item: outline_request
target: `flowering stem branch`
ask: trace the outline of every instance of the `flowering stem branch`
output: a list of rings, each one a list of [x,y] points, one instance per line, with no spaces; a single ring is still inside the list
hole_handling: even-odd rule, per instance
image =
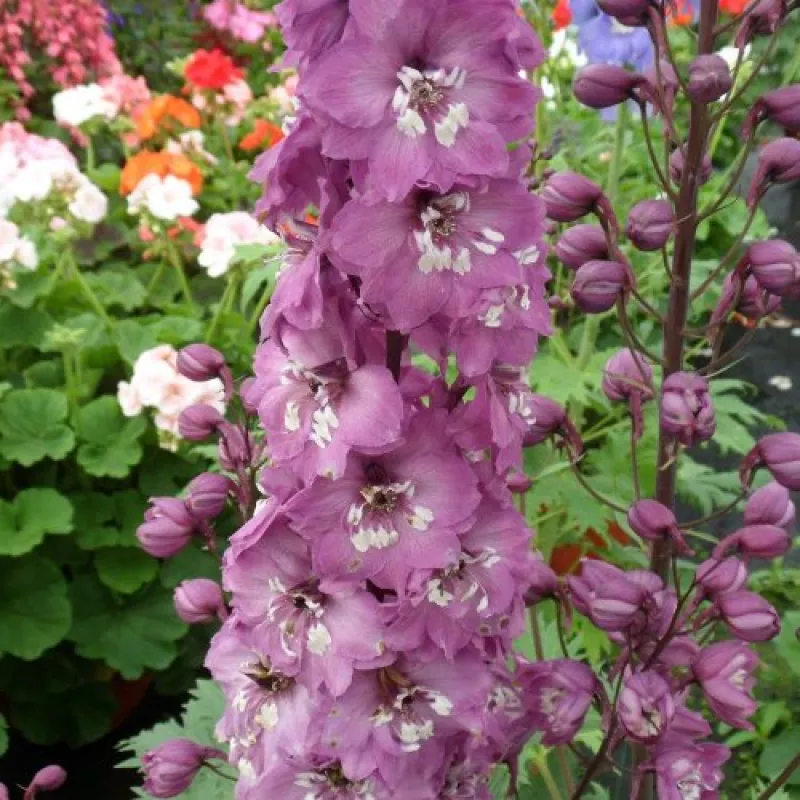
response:
[[[215,334],[221,319],[229,310],[238,289],[238,273],[234,273],[227,282],[223,295],[212,319],[205,337],[205,342],[211,342]]]
[[[671,283],[664,332],[664,379],[681,369],[683,364],[684,332],[688,316],[692,261],[698,221],[697,204],[700,171],[706,147],[709,125],[707,109],[702,103],[691,103],[687,151],[681,178],[676,216],[678,224],[672,267],[673,278]],[[674,508],[677,466],[674,456],[674,437],[662,431],[659,442],[656,499],[669,508]],[[698,54],[708,54],[713,51],[714,29],[718,14],[718,0],[701,0]],[[651,569],[665,580],[668,571],[671,553],[671,543],[665,540],[654,543],[651,554]]]
[[[690,528],[694,528],[712,521],[724,516],[729,512],[736,508],[739,503],[747,497],[748,491],[745,490],[738,494],[735,499],[720,509],[700,518],[692,520],[686,523],[682,523],[680,527]]]
[[[640,114],[642,123],[642,127],[647,148],[651,163],[657,175],[659,184],[666,194],[674,201],[677,199],[675,192],[661,167],[653,146],[652,138],[646,109],[646,105],[643,101],[640,106]]]
[[[167,253],[171,262],[176,269],[181,287],[182,292],[188,304],[194,309],[194,300],[181,258],[171,239],[167,236],[164,240]]]
[[[266,286],[249,322],[249,330],[251,335],[255,332],[260,322],[262,316],[266,307],[270,301],[272,293]]]
[[[160,282],[166,269],[167,263],[163,258],[160,262],[146,288],[145,301],[149,300],[150,296]]]
[[[580,484],[587,492],[599,502],[620,513],[627,513],[627,508],[611,500],[595,490],[588,482],[581,473],[577,461],[571,460],[570,463],[573,473]]]
[[[113,323],[103,306],[81,272],[72,252],[70,250],[68,258],[68,262],[75,277],[81,289],[89,303],[108,328],[112,328]]]
[[[221,777],[232,782],[236,782],[236,778],[224,772],[207,761],[205,761],[203,766],[211,771],[220,777]]]
[[[789,763],[780,774],[764,792],[759,796],[758,800],[766,800],[774,795],[781,787],[785,785],[791,776],[800,766],[800,752]]]

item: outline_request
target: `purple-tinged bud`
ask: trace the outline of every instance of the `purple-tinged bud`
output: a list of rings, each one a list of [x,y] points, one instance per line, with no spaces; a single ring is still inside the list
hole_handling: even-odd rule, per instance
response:
[[[618,699],[617,708],[620,721],[628,736],[636,741],[651,745],[659,740],[670,725],[675,713],[675,704],[668,682],[656,672],[646,671],[632,674],[626,677]]]
[[[144,550],[151,555],[158,558],[168,558],[174,556],[189,544],[195,529],[195,521],[183,501],[173,497],[157,497],[150,500],[151,505],[145,513],[145,521],[137,528],[136,535]]]
[[[531,489],[533,482],[531,478],[524,473],[516,472],[509,475],[506,479],[506,484],[508,488],[512,493],[521,495],[525,494]]]
[[[744,563],[735,557],[728,557],[723,559],[713,558],[707,560],[698,565],[695,575],[695,580],[702,595],[713,598],[723,594],[737,591],[746,585],[748,576],[747,569]]]
[[[771,184],[781,184],[793,181],[800,178],[800,141],[789,137],[783,137],[775,140],[762,147],[759,153],[756,170],[753,175],[747,199],[748,208],[753,208],[759,201]]]
[[[695,678],[701,686],[713,714],[730,725],[741,728],[753,729],[747,719],[758,708],[750,693],[755,683],[752,674],[758,663],[758,658],[745,642],[730,640],[708,646],[701,651],[692,663],[692,671]]]
[[[247,432],[239,425],[225,423],[221,428],[222,435],[219,442],[218,455],[221,466],[227,471],[236,472],[239,467],[250,465],[253,459],[253,454],[250,444],[250,438]]]
[[[604,368],[604,375],[602,383],[602,389],[608,399],[614,402],[621,402],[629,400],[633,395],[639,395],[642,400],[648,400],[653,398],[655,394],[652,383],[652,368],[647,358],[639,353],[634,354],[630,349],[622,349],[609,359]]]
[[[642,81],[641,76],[628,71],[622,67],[609,64],[589,64],[578,71],[573,82],[573,92],[578,101],[589,108],[598,109],[606,109],[628,101],[631,97],[634,90]],[[614,3],[620,0],[609,0]]]
[[[752,135],[753,131],[760,122],[768,119],[780,126],[788,133],[800,133],[800,84],[795,84],[779,88],[766,93],[759,98],[750,110],[743,126],[743,134],[746,138]]]
[[[530,567],[527,573],[528,586],[525,596],[525,606],[533,606],[545,598],[556,597],[559,592],[559,583],[558,576],[539,554],[530,561]]]
[[[214,748],[200,746],[187,739],[172,739],[147,752],[142,759],[145,776],[144,790],[155,798],[169,798],[178,796],[190,786],[205,761],[213,759],[226,759],[226,754]]]
[[[43,791],[47,792],[59,789],[67,781],[67,773],[61,766],[55,765],[50,765],[43,768],[36,773],[31,783],[25,791],[23,800],[35,800],[38,792]]]
[[[523,447],[529,447],[537,445],[556,435],[561,435],[574,456],[583,452],[583,442],[578,432],[569,418],[564,408],[545,396],[537,394],[531,394],[528,400],[531,411],[528,429],[523,438]]]
[[[657,66],[654,62],[644,73],[645,82],[640,88],[640,94],[655,107],[656,112],[664,116],[670,116],[673,110],[675,98],[680,88],[680,84],[677,73],[671,64],[666,60],[662,59]]]
[[[780,557],[786,554],[791,547],[791,539],[786,529],[770,524],[755,524],[746,526],[724,538],[713,548],[712,555],[716,558],[721,558],[731,551],[736,551],[746,558],[770,559]]]
[[[788,433],[769,434],[761,438],[754,448],[744,457],[740,470],[740,476],[743,488],[751,485],[753,473],[760,467],[766,467],[771,473],[773,478],[781,485],[793,491],[800,491],[800,434]]]
[[[655,199],[639,202],[632,208],[627,219],[626,234],[635,247],[646,252],[658,250],[668,242],[674,230],[675,220],[672,204],[668,201]]]
[[[736,48],[742,48],[746,45],[757,35],[772,35],[784,21],[786,17],[788,9],[786,0],[760,0],[750,12],[746,14],[741,23],[735,39]]]
[[[540,195],[545,204],[547,215],[552,220],[563,223],[576,221],[595,210],[603,197],[603,191],[599,185],[579,174],[568,171],[564,171],[552,175],[541,190]]]
[[[179,417],[179,433],[181,438],[191,441],[204,441],[213,435],[221,424],[225,422],[223,415],[213,407],[205,404],[195,404],[182,411]]]
[[[649,0],[598,0],[597,4],[604,13],[615,19],[624,26],[631,27],[637,27],[644,26],[647,22],[649,15],[650,4]]]
[[[516,677],[522,689],[523,703],[533,728],[543,731],[542,743],[549,746],[570,742],[581,728],[595,695],[601,691],[601,685],[592,671],[586,664],[568,659],[551,660],[522,665]]]
[[[755,321],[775,312],[781,306],[781,299],[777,296],[764,291],[753,276],[749,275],[743,279],[741,274],[737,271],[728,274],[725,279],[720,299],[711,317],[711,324],[715,325],[725,321],[733,309],[747,319]]]
[[[184,580],[176,589],[174,595],[174,603],[178,616],[185,622],[189,624],[197,624],[211,622],[217,619],[223,619],[227,617],[227,611],[221,587],[213,580],[202,578]]]
[[[777,239],[753,243],[749,247],[745,258],[750,267],[753,276],[761,288],[775,295],[781,296],[800,286],[800,255],[790,243],[783,240]]]
[[[207,521],[213,520],[221,514],[225,507],[228,498],[234,489],[234,485],[230,479],[222,475],[213,473],[202,473],[193,479],[187,486],[185,504],[190,513],[195,519]]]
[[[253,391],[256,386],[256,379],[253,377],[249,377],[242,381],[239,390],[239,396],[245,413],[251,416],[258,416],[258,398]]]
[[[669,161],[669,170],[672,181],[677,184],[681,184],[684,168],[684,157],[681,149],[678,148],[673,151]],[[697,179],[698,185],[703,185],[710,179],[712,172],[712,164],[709,156],[705,154],[702,159]]]
[[[595,626],[609,632],[624,632],[640,621],[643,614],[643,606],[648,593],[647,589],[638,582],[630,579],[622,570],[603,562],[583,559],[581,575],[568,578],[568,584],[573,604],[578,612],[591,619]]]
[[[221,372],[226,368],[226,363],[222,354],[217,350],[205,344],[198,343],[187,346],[180,350],[177,357],[177,368],[179,372],[190,380],[198,382],[203,382],[219,377]]]
[[[723,619],[731,631],[737,638],[750,642],[761,642],[770,640],[780,633],[780,620],[774,607],[758,594],[744,590],[719,595],[714,602]]]
[[[733,81],[727,62],[721,56],[714,54],[706,54],[695,57],[689,66],[688,73],[687,94],[694,103],[707,104],[719,99],[730,91]]]
[[[631,284],[631,277],[629,269],[623,264],[617,261],[599,260],[593,260],[586,263],[577,270],[570,292],[576,306],[587,314],[601,313],[613,308],[618,298],[626,293]]]
[[[744,511],[744,523],[749,526],[765,524],[782,528],[791,534],[794,528],[796,519],[796,509],[788,489],[775,482],[771,482],[753,493],[747,501]]]
[[[658,541],[666,538],[674,541],[679,551],[688,554],[692,552],[685,540],[673,511],[656,500],[646,498],[636,502],[628,509],[627,520],[632,530],[642,538],[649,541]]]
[[[707,379],[693,373],[677,372],[668,377],[664,382],[662,388],[660,423],[664,432],[677,438],[680,443],[687,447],[712,438],[716,428],[716,421]]]
[[[578,224],[566,230],[557,243],[554,250],[556,257],[568,268],[576,270],[589,261],[596,260],[606,260],[609,255],[607,239],[603,230],[599,225],[585,224]]]

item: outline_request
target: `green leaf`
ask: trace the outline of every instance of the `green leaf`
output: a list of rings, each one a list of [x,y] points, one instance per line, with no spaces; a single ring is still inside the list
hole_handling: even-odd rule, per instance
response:
[[[87,275],[86,279],[102,303],[106,306],[118,306],[129,312],[141,306],[146,298],[146,289],[131,271],[124,272],[104,271]]]
[[[689,502],[704,515],[710,514],[716,509],[724,506],[732,501],[740,491],[740,482],[736,472],[721,472],[711,467],[697,463],[684,454],[679,461],[678,470],[678,492],[681,497]]]
[[[111,396],[102,396],[80,410],[78,418],[78,436],[85,443],[80,445],[77,458],[78,462],[88,474],[100,477],[104,476],[122,478],[129,474],[130,470],[141,460],[142,450],[139,440],[148,425],[143,417],[125,419],[115,398]]]
[[[23,346],[39,349],[43,343],[47,332],[53,324],[53,320],[45,313],[37,309],[20,308],[9,304],[4,304],[0,311],[0,348],[7,349],[14,347]]]
[[[745,402],[741,397],[749,388],[752,395],[752,388],[737,380],[721,379],[712,382],[712,390],[717,426],[714,442],[722,453],[745,453],[751,449],[755,442],[750,430],[765,423],[766,419],[765,415],[752,405]]]
[[[505,764],[501,764],[494,767],[491,773],[489,783],[489,790],[492,796],[493,800],[506,800],[508,791],[511,781],[510,771]]]
[[[90,171],[89,176],[96,185],[106,193],[116,193],[119,189],[121,170],[117,165],[109,163],[103,163]]]
[[[70,629],[71,613],[66,582],[60,570],[50,561],[33,556],[22,559],[0,559],[0,652],[5,652],[26,660],[36,659],[45,651],[63,639]]]
[[[95,492],[83,492],[70,495],[75,511],[74,537],[81,548],[88,550],[94,550],[121,544],[121,535],[114,523],[114,503],[111,497]]]
[[[176,642],[186,631],[186,625],[179,620],[175,612],[171,593],[155,585],[132,597],[124,599],[116,598],[90,578],[82,577],[75,580],[70,589],[74,612],[74,623],[67,637],[75,643],[76,652],[85,658],[100,660],[119,671],[125,679],[138,679],[147,669],[162,670],[173,661],[177,654]]]
[[[63,459],[74,447],[75,441],[73,432],[65,423],[68,413],[67,397],[56,391],[48,389],[25,389],[8,392],[0,404],[0,455],[11,461],[17,461],[25,466],[29,466],[48,457],[57,460]]]
[[[220,568],[219,560],[206,550],[202,550],[198,547],[193,546],[186,548],[175,556],[164,561],[161,567],[160,580],[163,586],[173,589],[185,579],[201,577],[219,580]]]
[[[774,779],[800,751],[800,728],[792,727],[766,743],[759,761],[759,768],[762,774],[770,779]],[[796,770],[788,780],[787,785],[800,785],[800,771]]]
[[[115,547],[99,550],[95,556],[95,565],[101,581],[109,588],[124,594],[131,594],[153,579],[158,571],[159,565],[157,560],[150,556],[142,550],[128,547]]]
[[[49,291],[51,278],[50,272],[43,269],[32,272],[19,273],[15,278],[17,285],[15,289],[8,291],[5,295],[12,304],[22,309],[30,309],[38,298]]]
[[[150,329],[133,320],[123,320],[115,326],[114,335],[115,342],[123,359],[132,366],[141,353],[157,346],[158,341]]]
[[[0,713],[0,757],[7,751],[9,742],[8,724],[4,716]]]
[[[781,632],[778,637],[774,640],[774,644],[779,654],[788,664],[791,669],[796,675],[800,675],[800,642],[797,637],[796,632],[800,627],[800,611],[787,611],[783,616]]]
[[[145,752],[170,739],[177,738],[187,738],[202,745],[220,748],[219,744],[214,735],[214,729],[224,710],[224,697],[220,688],[212,681],[200,680],[192,692],[181,719],[160,723],[151,729],[140,733],[119,745],[120,750],[132,756],[119,765],[124,768],[137,769],[141,767],[141,758]],[[232,792],[231,781],[208,770],[202,770],[191,785],[185,792],[176,796],[178,800],[231,800]],[[220,768],[234,778],[233,768],[219,763]],[[135,789],[138,798],[151,798],[141,789]]]
[[[62,359],[51,359],[39,361],[33,364],[23,372],[25,383],[27,388],[44,388],[57,389],[64,385],[64,373]]]
[[[46,534],[68,534],[72,529],[73,508],[69,500],[54,489],[46,488],[35,488],[21,491],[12,503],[0,502],[0,555],[19,556],[32,550],[40,543]]]

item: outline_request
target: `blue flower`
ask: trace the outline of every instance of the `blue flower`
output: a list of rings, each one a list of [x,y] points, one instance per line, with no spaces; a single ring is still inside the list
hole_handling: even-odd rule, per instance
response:
[[[648,31],[642,27],[627,27],[601,11],[592,0],[570,0],[573,19],[578,28],[578,43],[580,48],[586,55],[590,63],[603,63],[631,67],[638,71],[643,71],[654,62],[654,48]]]

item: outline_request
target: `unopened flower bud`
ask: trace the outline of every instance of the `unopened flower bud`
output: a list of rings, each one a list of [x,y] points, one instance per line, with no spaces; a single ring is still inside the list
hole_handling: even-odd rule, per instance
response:
[[[800,84],[795,84],[770,91],[761,96],[752,107],[743,126],[743,134],[746,138],[751,135],[755,127],[763,120],[769,120],[782,127],[789,133],[800,133]]]
[[[221,750],[201,746],[187,739],[172,739],[147,752],[142,758],[143,768],[146,776],[144,790],[155,798],[169,798],[178,796],[189,787],[206,760],[215,759],[225,759],[226,755]]]
[[[600,561],[583,560],[581,575],[568,578],[568,583],[573,604],[578,612],[591,619],[597,627],[610,632],[620,632],[630,629],[642,614],[642,608],[647,596],[647,590],[642,584],[629,578],[625,572],[614,566]]]
[[[190,380],[198,382],[206,381],[218,377],[226,366],[225,359],[219,351],[205,344],[198,343],[185,347],[178,352],[177,361],[177,367],[179,372]]]
[[[151,505],[145,513],[145,521],[137,528],[136,535],[144,550],[151,555],[158,558],[168,558],[174,556],[189,544],[196,524],[183,501],[173,497],[157,497],[150,500]]]
[[[714,54],[705,54],[696,56],[689,66],[688,73],[687,94],[693,102],[701,104],[710,103],[720,98],[729,92],[732,86],[732,77],[727,63],[721,56]]]
[[[258,416],[258,403],[254,391],[256,384],[256,379],[253,377],[249,377],[242,381],[239,390],[239,396],[245,413],[251,416]]]
[[[756,169],[752,178],[747,200],[748,207],[753,208],[770,185],[786,183],[800,178],[800,141],[789,137],[783,137],[773,141],[762,147],[759,153]]]
[[[236,472],[238,467],[249,465],[253,459],[253,455],[250,445],[250,439],[246,431],[239,425],[226,423],[220,428],[222,435],[219,442],[218,455],[222,467],[231,472]]]
[[[657,113],[667,116],[672,114],[675,98],[680,88],[680,84],[677,73],[669,61],[663,59],[651,65],[644,73],[645,81],[640,88],[640,93],[647,101],[653,105]]]
[[[765,524],[782,528],[790,534],[793,530],[796,518],[796,509],[788,489],[775,482],[771,482],[752,494],[746,504],[744,512],[744,521],[748,526]]]
[[[36,773],[31,783],[26,790],[24,796],[25,800],[34,800],[39,791],[54,791],[59,788],[66,782],[67,774],[63,768],[57,765],[50,765],[43,768]]]
[[[734,42],[738,48],[742,48],[758,35],[772,35],[784,21],[788,12],[787,0],[760,0],[750,12],[746,14],[741,23]]]
[[[207,521],[213,520],[221,514],[225,507],[228,498],[234,487],[230,479],[222,475],[213,473],[202,473],[192,480],[187,487],[185,504],[190,513],[195,519]]]
[[[197,624],[210,622],[228,615],[221,587],[215,581],[203,578],[184,580],[176,589],[174,595],[174,603],[178,616],[185,622],[189,624]]]
[[[647,358],[641,353],[634,354],[630,349],[623,349],[609,359],[605,366],[602,388],[607,398],[613,402],[627,401],[633,421],[633,433],[637,440],[641,437],[643,430],[643,419],[642,404],[652,399],[655,395],[652,383],[652,368]]]
[[[607,260],[609,253],[606,235],[600,226],[589,224],[578,224],[565,231],[560,238],[555,247],[555,256],[568,268],[577,270],[587,262],[593,260]]]
[[[680,552],[688,554],[692,552],[685,541],[683,533],[679,527],[675,514],[670,509],[654,499],[645,498],[634,503],[629,509],[627,519],[631,529],[644,539],[650,541],[655,541],[667,539],[674,541]]]
[[[574,172],[566,171],[554,174],[548,179],[539,196],[544,201],[548,218],[558,222],[574,222],[592,212],[597,206],[603,195],[601,187],[587,178]]]
[[[781,298],[763,290],[751,274],[744,278],[739,272],[733,272],[726,276],[720,299],[712,314],[711,321],[712,325],[725,321],[730,313],[735,310],[744,317],[751,320],[758,320],[774,312],[780,307]]]
[[[559,589],[558,577],[552,568],[539,556],[532,558],[530,570],[527,575],[529,585],[525,595],[525,604],[529,606],[534,605],[544,599],[557,596]]]
[[[604,13],[612,17],[624,26],[631,27],[636,27],[645,25],[648,19],[650,6],[649,0],[598,0],[597,4]]]
[[[791,540],[788,533],[784,528],[769,524],[753,524],[744,527],[722,539],[715,547],[711,554],[716,558],[720,558],[732,551],[736,551],[747,558],[771,559],[785,555],[791,547]]]
[[[610,64],[589,64],[578,71],[573,82],[573,93],[580,103],[594,109],[604,109],[612,107],[629,100],[635,88],[642,80],[641,76],[632,73],[622,67]],[[613,3],[621,0],[608,0]]]
[[[673,151],[669,161],[669,170],[672,181],[677,184],[681,184],[684,168],[684,157],[681,149],[678,148]],[[712,165],[710,157],[706,154],[704,154],[697,177],[697,181],[698,185],[703,185],[710,179],[712,172]]]
[[[790,243],[783,240],[776,239],[767,241],[756,242],[750,245],[747,251],[746,260],[757,283],[765,290],[775,295],[781,296],[794,289],[800,284],[800,255]]]
[[[632,674],[625,678],[622,690],[619,696],[617,707],[620,721],[628,736],[639,742],[651,744],[660,739],[670,725],[675,713],[675,705],[669,685],[661,675],[651,670]]]
[[[516,472],[510,475],[506,478],[506,484],[510,491],[515,494],[524,494],[528,492],[532,486],[533,482],[525,473]]]
[[[211,406],[204,404],[195,404],[183,410],[179,418],[179,433],[181,438],[191,441],[204,441],[214,434],[218,428],[225,420],[221,413]]]
[[[746,585],[748,575],[746,565],[736,557],[728,557],[723,559],[711,558],[701,563],[696,570],[695,579],[700,591],[706,596],[713,598],[719,595],[739,590]]]
[[[630,211],[626,226],[626,234],[635,247],[646,252],[658,250],[668,242],[674,230],[675,220],[672,204],[665,200],[654,199],[639,202]]]
[[[677,372],[668,377],[662,385],[660,424],[662,429],[668,434],[676,437],[680,443],[687,447],[712,438],[716,428],[716,421],[707,379],[693,373]]]
[[[749,486],[755,470],[762,466],[767,468],[771,473],[773,478],[781,485],[793,491],[800,491],[800,433],[781,433],[769,434],[761,438],[754,448],[744,457],[740,471],[740,476],[743,486]]]
[[[601,313],[609,310],[614,306],[618,298],[624,294],[630,285],[630,272],[625,265],[617,261],[599,260],[593,260],[586,263],[577,270],[570,292],[574,302],[579,309],[587,313]]]
[[[722,594],[716,598],[715,603],[722,617],[733,634],[738,638],[748,642],[758,642],[767,641],[775,637],[780,631],[780,620],[774,607],[758,594],[745,590]]]

